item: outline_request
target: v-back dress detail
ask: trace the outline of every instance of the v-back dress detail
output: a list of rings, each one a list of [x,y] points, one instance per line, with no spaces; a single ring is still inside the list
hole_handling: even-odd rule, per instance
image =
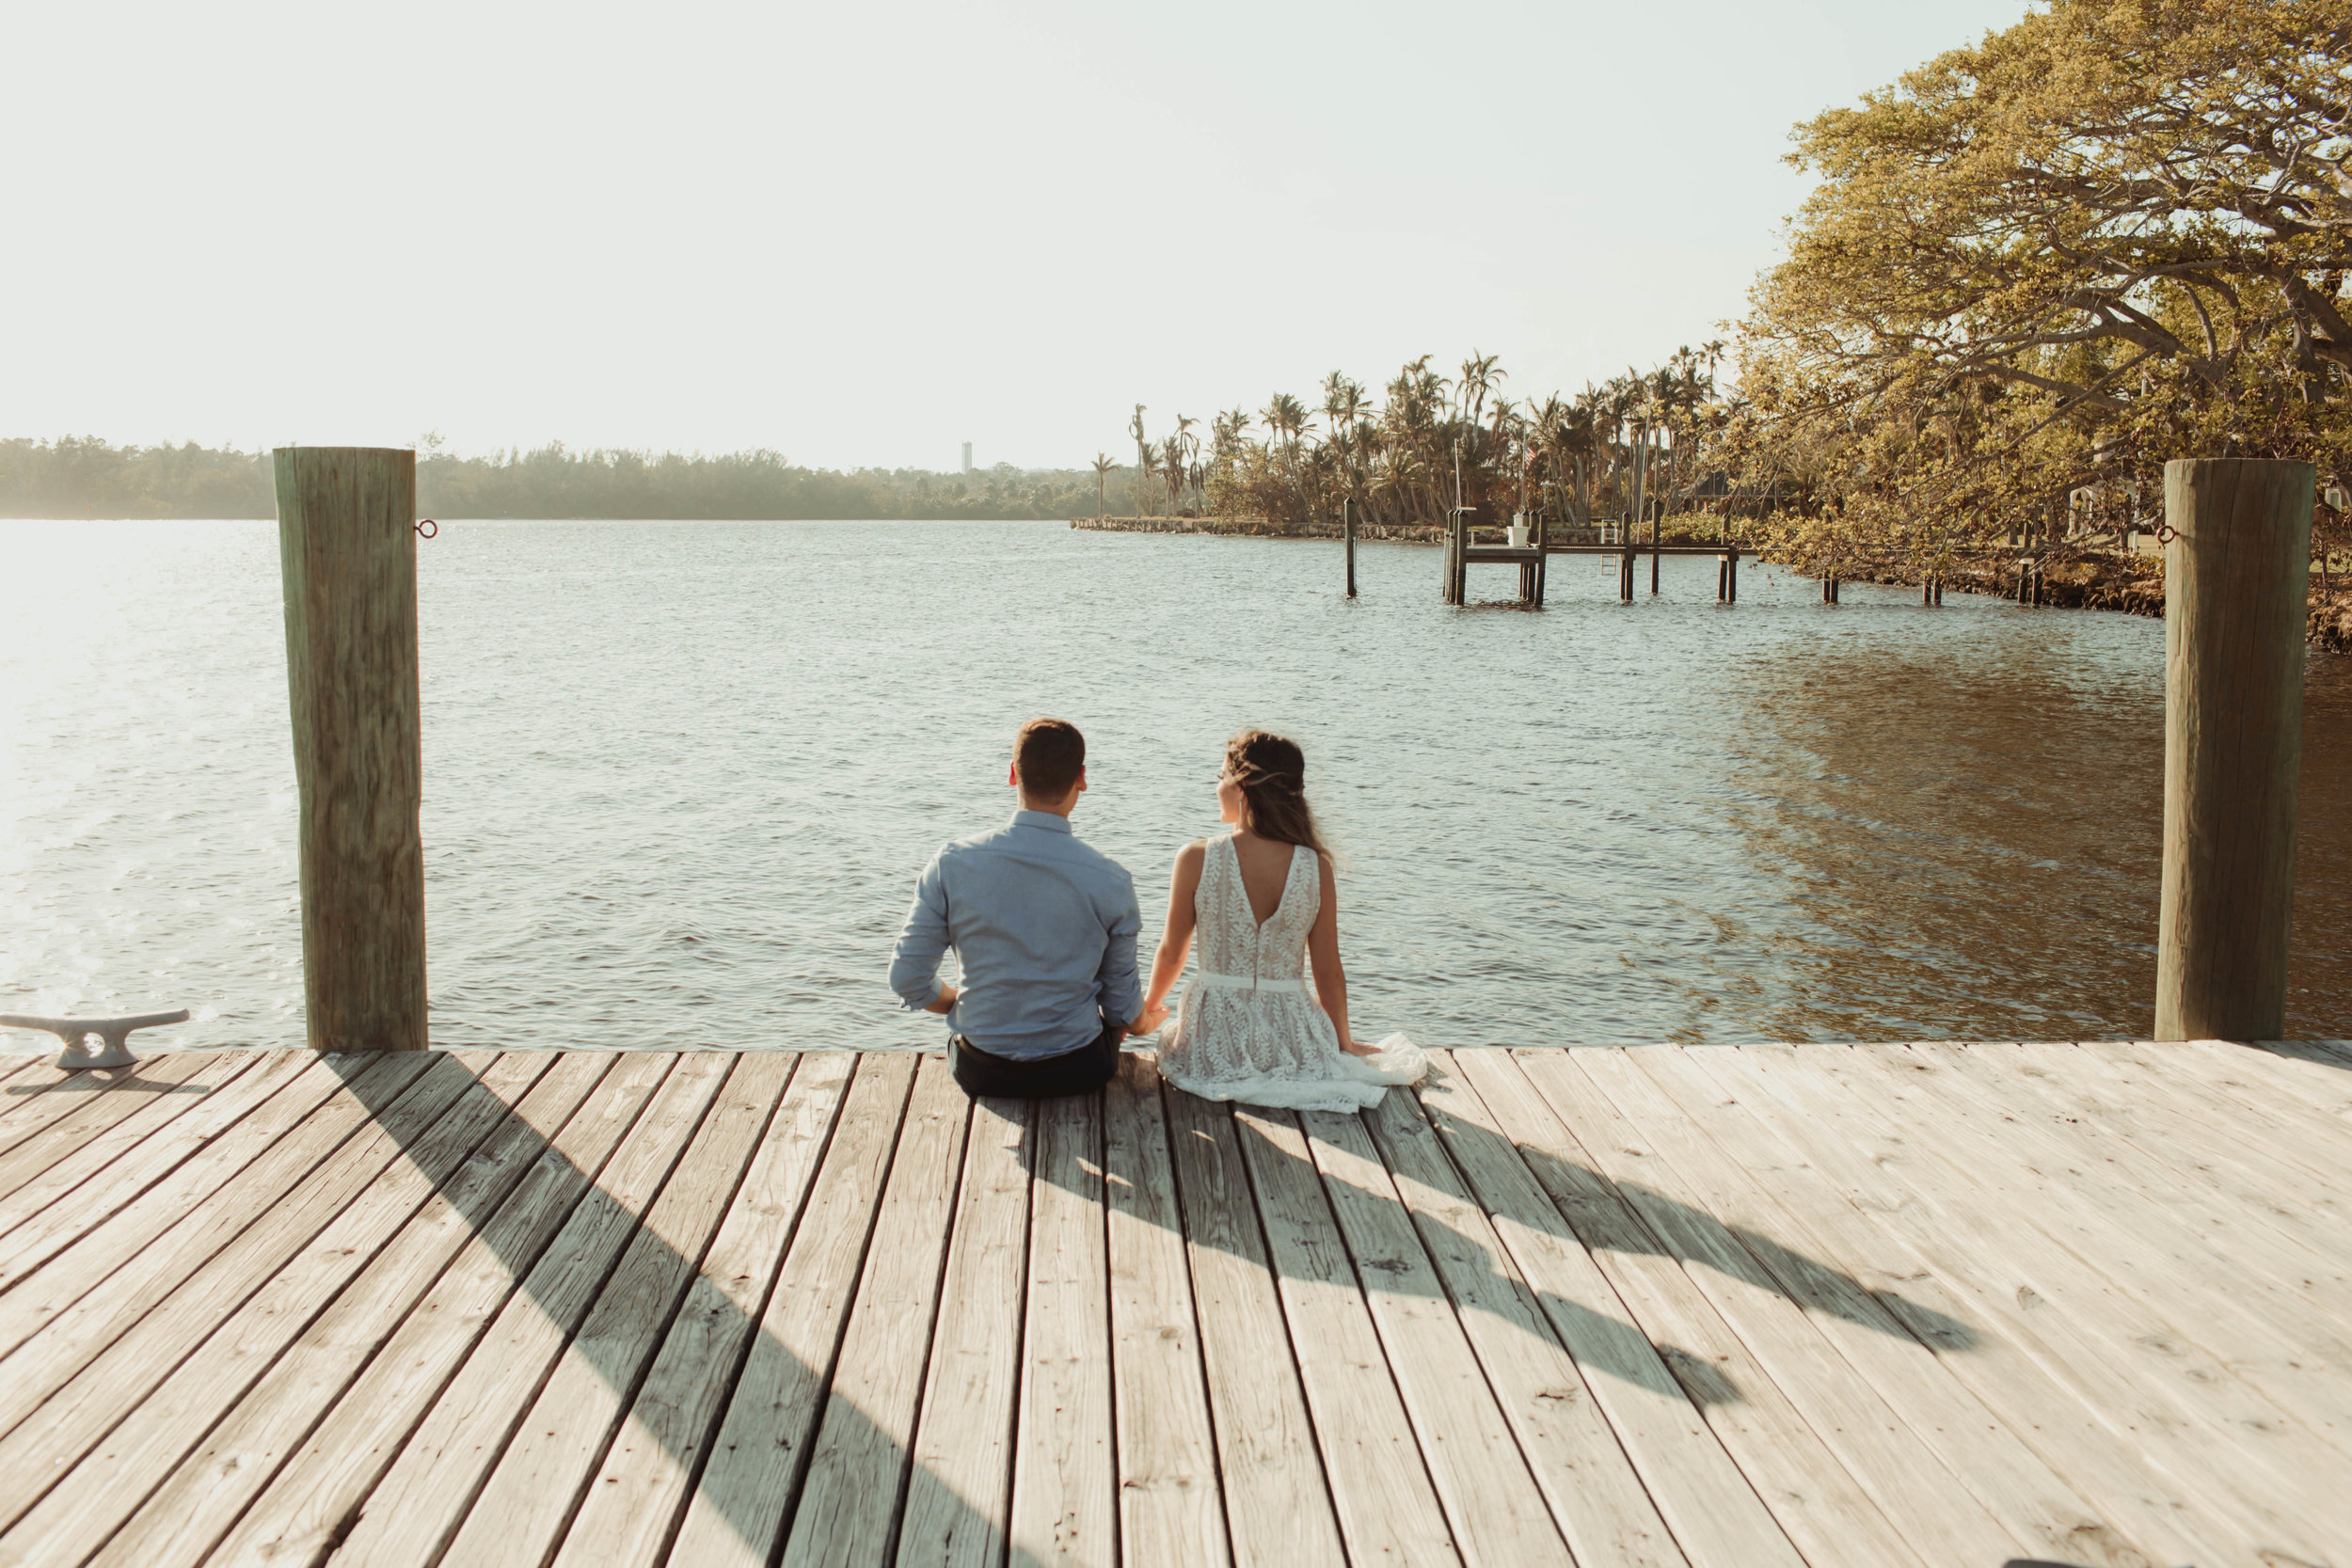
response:
[[[1320,909],[1319,858],[1308,847],[1295,847],[1279,902],[1263,923],[1256,920],[1243,879],[1232,835],[1209,840],[1196,899],[1195,974],[1184,993],[1175,1020],[1163,1037],[1158,1065],[1168,1083],[1205,1098],[1291,1109],[1351,1112],[1376,1104],[1390,1086],[1418,1082],[1427,1068],[1425,1054],[1402,1034],[1387,1037],[1375,1056],[1359,1056],[1342,1050],[1331,1020],[1306,987],[1306,942]]]

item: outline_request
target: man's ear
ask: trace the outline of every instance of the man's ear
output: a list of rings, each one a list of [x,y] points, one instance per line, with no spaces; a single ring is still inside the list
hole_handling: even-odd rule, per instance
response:
[[[1010,787],[1018,788],[1020,783],[1017,763],[1009,764],[1008,784]]]
[[[1082,766],[1074,787],[1077,792],[1084,792],[1089,786],[1085,769]]]

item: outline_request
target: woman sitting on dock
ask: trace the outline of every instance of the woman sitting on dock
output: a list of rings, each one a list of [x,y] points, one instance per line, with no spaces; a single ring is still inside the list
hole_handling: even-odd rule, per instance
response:
[[[1348,1031],[1345,978],[1338,950],[1336,886],[1330,856],[1323,849],[1303,788],[1304,753],[1286,737],[1250,728],[1230,740],[1216,788],[1222,821],[1236,825],[1233,833],[1185,845],[1176,858],[1166,932],[1155,958],[1138,1028],[1155,1028],[1169,1016],[1164,1001],[1184,969],[1193,938],[1200,935],[1201,964],[1159,1050],[1160,1070],[1168,1083],[1205,1098],[1295,1109],[1353,1111],[1376,1104],[1390,1086],[1417,1082],[1426,1069],[1425,1054],[1401,1033],[1367,1047]],[[1317,1006],[1306,993],[1302,969],[1311,953]]]

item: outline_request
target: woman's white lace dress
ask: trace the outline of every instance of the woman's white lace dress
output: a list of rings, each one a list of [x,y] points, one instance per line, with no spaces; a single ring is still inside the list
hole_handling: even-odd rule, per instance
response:
[[[1196,900],[1196,974],[1185,990],[1175,1018],[1162,1037],[1158,1066],[1167,1082],[1198,1096],[1280,1108],[1351,1112],[1376,1104],[1390,1086],[1418,1082],[1426,1069],[1426,1054],[1401,1033],[1383,1038],[1377,1055],[1357,1056],[1342,1050],[1331,1020],[1307,990],[1304,974],[1307,939],[1320,908],[1318,856],[1306,847],[1295,847],[1279,904],[1262,926],[1254,918],[1231,835],[1209,840]]]

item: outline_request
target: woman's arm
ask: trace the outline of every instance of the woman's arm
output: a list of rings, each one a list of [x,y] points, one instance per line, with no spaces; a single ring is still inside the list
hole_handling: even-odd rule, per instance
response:
[[[1157,1030],[1168,1015],[1164,1000],[1184,971],[1197,922],[1196,897],[1205,859],[1205,843],[1198,840],[1182,848],[1175,860],[1166,929],[1155,956],[1141,1014],[1132,1034],[1148,1034]]]
[[[1309,934],[1308,946],[1318,1001],[1332,1022],[1342,1049],[1356,1054],[1372,1054],[1371,1048],[1359,1046],[1351,1037],[1348,1024],[1346,981],[1339,951],[1336,881],[1331,861],[1327,855],[1319,858],[1320,893],[1319,909]]]

